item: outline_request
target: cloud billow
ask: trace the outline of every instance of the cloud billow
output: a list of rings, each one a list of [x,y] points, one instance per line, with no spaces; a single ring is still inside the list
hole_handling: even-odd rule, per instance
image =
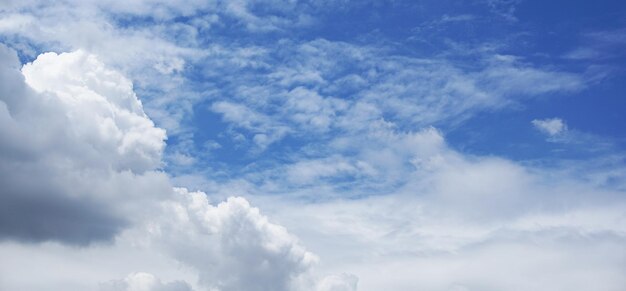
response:
[[[121,204],[134,201],[137,194],[132,192],[138,184],[168,185],[160,174],[151,171],[159,166],[166,132],[158,128],[145,116],[129,82],[117,73],[106,68],[93,57],[81,52],[66,54],[45,54],[19,71],[19,63],[14,52],[1,46],[2,88],[12,88],[2,92],[0,132],[4,138],[0,142],[0,179],[2,183],[0,237],[35,242],[50,240],[82,245],[98,241],[110,241],[129,221]]]
[[[288,233],[284,227],[270,222],[244,198],[231,198],[213,207],[204,192],[190,192],[183,188],[172,188],[167,176],[159,170],[166,132],[159,128],[146,116],[130,82],[119,73],[106,67],[94,56],[82,51],[61,54],[51,53],[42,54],[33,62],[20,67],[14,50],[0,46],[0,81],[3,85],[0,106],[0,157],[0,240],[36,245],[47,241],[69,246],[90,246],[105,242],[113,249],[119,244],[144,245],[153,252],[168,254],[172,259],[198,273],[200,287],[226,291],[245,290],[311,290],[307,285],[315,285],[315,279],[308,273],[318,258],[303,248],[295,237]],[[122,280],[103,280],[101,290],[150,291],[191,290],[192,286],[182,281],[164,283],[149,273],[134,272]]]

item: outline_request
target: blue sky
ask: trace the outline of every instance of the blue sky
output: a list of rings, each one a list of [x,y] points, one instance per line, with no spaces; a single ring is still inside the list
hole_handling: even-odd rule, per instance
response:
[[[276,290],[313,291],[396,290],[468,291],[513,290],[620,290],[626,283],[626,227],[626,84],[626,5],[621,1],[541,1],[519,0],[433,1],[218,0],[62,1],[0,1],[0,186],[0,258],[0,289],[133,291]]]
[[[603,154],[623,149],[624,100],[620,94],[622,73],[619,65],[623,60],[620,24],[623,4],[618,1],[597,3],[574,3],[549,5],[527,1],[459,3],[432,1],[417,3],[400,1],[391,3],[350,3],[308,8],[312,23],[298,27],[281,27],[265,32],[242,29],[237,21],[224,23],[214,31],[199,32],[195,40],[208,47],[216,42],[243,47],[255,52],[249,61],[258,63],[238,68],[223,68],[219,62],[214,70],[212,65],[193,64],[184,74],[192,88],[200,92],[208,91],[182,121],[193,133],[193,150],[202,151],[207,142],[223,145],[208,158],[198,160],[200,164],[182,169],[175,166],[167,170],[192,172],[220,164],[219,170],[232,174],[251,164],[273,166],[301,153],[305,147],[324,147],[325,142],[343,132],[334,129],[321,133],[291,133],[279,138],[265,149],[256,149],[248,143],[237,144],[224,133],[233,131],[249,138],[258,129],[236,128],[210,107],[218,100],[253,99],[252,95],[238,96],[237,87],[245,83],[262,82],[254,85],[260,90],[290,90],[298,87],[311,89],[320,94],[346,100],[362,99],[360,89],[348,86],[325,86],[305,81],[278,87],[266,78],[280,66],[312,66],[298,50],[299,45],[324,42],[346,46],[317,57],[337,64],[323,73],[324,85],[335,83],[347,76],[360,76],[386,60],[350,58],[350,53],[342,50],[376,49],[376,56],[440,62],[468,75],[480,73],[498,57],[514,59],[517,69],[539,70],[518,78],[536,78],[529,82],[551,82],[549,75],[533,76],[529,74],[546,72],[578,78],[571,87],[547,89],[540,92],[510,92],[498,104],[443,113],[424,122],[411,122],[410,118],[394,116],[394,112],[383,112],[383,116],[403,131],[418,130],[425,126],[435,126],[444,134],[451,147],[468,154],[495,155],[519,161],[592,158],[598,154],[589,148],[608,147]],[[585,141],[549,142],[529,121],[547,118],[562,118],[572,130],[586,136]],[[419,99],[424,92],[409,92],[406,97]],[[254,108],[275,116],[273,107]],[[176,137],[170,137],[170,145],[178,143]],[[188,17],[179,20],[190,23],[194,18]],[[229,70],[229,74],[220,73],[224,69]],[[348,59],[340,56],[349,53]]]

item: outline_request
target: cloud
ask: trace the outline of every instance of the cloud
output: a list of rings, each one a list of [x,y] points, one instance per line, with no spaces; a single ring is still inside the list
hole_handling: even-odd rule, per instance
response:
[[[475,15],[464,14],[460,15],[455,15],[449,16],[451,15],[444,14],[439,21],[440,23],[455,22],[462,22],[471,21],[476,19]]]
[[[319,1],[277,1],[273,0],[251,1],[178,1],[144,0],[128,3],[120,0],[90,1],[66,0],[63,4],[27,0],[29,1],[4,1],[0,11],[0,35],[11,42],[10,46],[19,50],[21,55],[31,58],[44,51],[72,51],[81,49],[98,55],[101,61],[125,73],[136,84],[138,92],[142,93],[145,109],[158,124],[169,131],[170,135],[187,132],[188,117],[193,113],[193,105],[207,97],[202,92],[205,83],[198,84],[188,75],[197,69],[212,67],[207,63],[203,63],[211,53],[207,46],[221,47],[223,43],[215,38],[226,30],[239,34],[260,35],[267,33],[288,34],[293,28],[306,27],[316,23],[312,15],[336,6],[333,2]],[[222,58],[216,62],[225,62]]]
[[[205,193],[190,193],[183,189],[174,194],[166,177],[154,170],[160,166],[165,134],[145,115],[129,81],[116,72],[107,68],[92,55],[81,51],[59,54],[52,53],[42,54],[32,63],[23,66],[21,74],[15,54],[4,48],[6,57],[14,63],[3,71],[7,85],[17,86],[21,95],[3,94],[4,119],[9,120],[1,133],[28,134],[11,139],[3,139],[2,148],[23,151],[22,156],[3,151],[2,183],[6,192],[2,196],[2,237],[22,241],[41,242],[51,240],[69,244],[85,245],[100,241],[111,241],[125,230],[133,230],[136,225],[150,224],[155,245],[161,247],[174,258],[198,272],[202,285],[223,290],[293,290],[296,277],[306,273],[316,260],[315,256],[307,251],[281,226],[270,223],[242,198],[231,198],[217,206],[210,206]],[[183,285],[163,284],[146,274],[135,274],[113,285],[117,288],[159,290]],[[177,200],[166,201],[175,195]],[[157,203],[164,203],[160,211]],[[26,144],[21,147],[13,143]]]
[[[271,222],[244,198],[231,197],[215,206],[210,204],[206,193],[171,187],[166,175],[158,171],[165,140],[165,131],[156,127],[145,114],[130,82],[119,73],[106,67],[94,56],[83,51],[62,54],[46,53],[20,69],[15,52],[5,47],[0,47],[2,93],[0,118],[4,121],[0,127],[0,174],[3,190],[0,196],[0,246],[4,248],[13,243],[30,242],[34,250],[45,247],[44,241],[59,243],[63,252],[65,246],[84,245],[87,253],[99,249],[96,243],[105,242],[109,252],[124,251],[124,246],[130,245],[151,253],[150,258],[163,254],[192,271],[199,279],[199,286],[213,290],[308,290],[318,282],[310,270],[319,260],[282,226]],[[149,273],[139,272],[117,281],[103,280],[102,290],[150,291],[191,290],[191,285],[181,281],[164,283]]]
[[[623,211],[625,206],[621,198],[622,192],[591,185],[574,175],[556,173],[550,170],[521,166],[506,160],[481,157],[459,157],[448,153],[430,163],[428,171],[415,171],[410,183],[395,192],[358,199],[337,199],[308,203],[296,200],[279,201],[270,197],[259,205],[275,213],[276,218],[292,229],[324,258],[323,263],[329,272],[347,270],[359,277],[359,290],[378,290],[391,287],[395,290],[455,290],[462,287],[468,290],[499,290],[514,286],[524,289],[551,290],[558,289],[587,290],[587,286],[600,285],[609,290],[618,290],[624,281],[618,274],[623,262],[623,255],[614,256],[624,241]],[[326,188],[335,192],[334,197],[347,197],[345,193],[354,189]],[[549,274],[536,271],[543,268],[555,270]]]
[[[29,61],[42,50],[75,52],[43,54],[23,67],[12,50],[0,47],[0,225],[0,289],[41,290],[91,290],[101,281],[103,290],[287,290],[346,291],[363,290],[498,290],[514,288],[538,290],[615,289],[622,287],[623,256],[619,256],[624,242],[622,159],[611,157],[618,166],[588,175],[568,173],[570,164],[547,169],[498,157],[469,155],[446,144],[445,129],[485,112],[509,107],[527,99],[576,92],[588,86],[582,75],[532,63],[532,58],[498,54],[491,48],[427,56],[388,39],[366,45],[367,37],[349,42],[314,39],[315,34],[292,30],[315,22],[311,17],[320,6],[347,6],[343,3],[276,1],[90,1],[67,0],[64,5],[8,0],[0,11],[0,34]],[[245,166],[210,164],[198,152],[202,145],[215,151],[215,160],[232,158],[232,143],[256,154]],[[225,132],[199,131],[193,114],[218,114],[227,128]],[[178,165],[187,176],[172,180],[206,187],[205,193],[172,187],[168,175],[179,176],[178,168],[163,174],[163,160]],[[486,1],[492,12],[514,22],[517,1]],[[571,135],[564,122],[555,130],[549,119],[532,121],[536,127],[550,136]],[[451,14],[440,19],[451,25],[484,18],[480,15]],[[165,132],[166,127],[172,141],[171,154],[163,159]],[[283,224],[305,242],[308,249]]]
[[[125,279],[122,280],[109,282],[101,285],[99,290],[104,291],[192,291],[192,289],[187,282],[179,281],[164,283],[159,279],[150,273],[137,272],[128,275]]]
[[[358,161],[354,162],[349,161],[344,158],[335,156],[327,158],[310,160],[302,160],[287,166],[285,170],[286,172],[286,178],[290,183],[299,184],[310,184],[319,182],[319,179],[326,178],[340,178],[346,176],[351,176],[363,174],[367,175],[373,169],[366,163]]]
[[[357,291],[357,285],[358,279],[356,276],[348,274],[342,274],[340,275],[336,275],[328,276],[319,282],[317,289],[317,291]]]
[[[482,111],[507,107],[530,98],[580,90],[586,86],[583,78],[576,74],[532,65],[514,56],[482,53],[478,56],[481,60],[478,65],[465,66],[444,57],[422,58],[393,54],[389,48],[318,39],[306,42],[286,41],[264,50],[254,48],[254,55],[241,55],[234,47],[224,54],[209,57],[206,61],[211,70],[205,73],[207,78],[218,78],[223,86],[217,87],[211,110],[222,115],[223,120],[247,135],[263,137],[264,145],[269,146],[287,137],[292,137],[305,142],[327,141],[336,136],[365,130],[382,119],[404,130],[417,129],[437,124],[459,123]],[[216,70],[227,74],[215,74]]]
[[[108,241],[130,221],[122,214],[138,206],[133,201],[142,200],[148,192],[156,197],[167,191],[168,182],[162,174],[152,171],[160,165],[160,158],[164,145],[165,132],[152,123],[143,112],[141,104],[133,92],[131,83],[116,72],[107,68],[94,57],[82,52],[62,54],[45,54],[19,71],[19,63],[14,52],[2,45],[0,55],[2,66],[2,87],[0,107],[0,133],[3,137],[0,143],[1,179],[3,187],[0,237],[30,241],[55,240],[75,244],[86,244],[96,241]],[[140,194],[133,192],[142,187]]]
[[[198,272],[201,284],[206,287],[224,291],[247,290],[294,290],[297,278],[305,273],[317,260],[316,256],[304,249],[297,240],[282,226],[269,222],[267,217],[261,215],[258,209],[251,206],[245,199],[232,197],[216,206],[209,205],[205,192],[189,192],[185,189],[176,189],[176,199],[163,203],[164,213],[159,216],[164,218],[151,221],[149,231],[156,244],[163,248],[179,261],[191,267]]]
[[[567,126],[564,121],[559,118],[550,118],[546,119],[536,119],[532,120],[532,124],[539,130],[544,133],[552,137],[561,134],[567,130]]]
[[[531,121],[532,125],[539,131],[547,136],[547,141],[553,143],[557,143],[564,147],[559,150],[565,150],[574,153],[593,153],[597,156],[602,155],[613,155],[619,147],[619,141],[589,132],[580,131],[575,128],[568,127],[566,122],[559,118],[547,118],[545,119],[535,119]]]
[[[616,58],[623,57],[623,49],[626,44],[626,29],[617,29],[613,30],[604,30],[588,32],[581,35],[584,41],[583,45],[568,52],[564,56],[564,58],[576,60],[583,60],[599,62],[606,61],[610,61]]]
[[[602,53],[594,49],[585,47],[581,47],[569,52],[564,55],[565,58],[570,59],[577,60],[598,59],[602,57]]]
[[[161,154],[165,146],[165,131],[156,127],[143,111],[142,105],[133,91],[132,83],[120,74],[107,68],[93,56],[81,51],[61,54],[49,53],[40,55],[34,62],[24,65],[22,70],[26,84],[40,94],[53,94],[67,115],[67,122],[74,127],[72,134],[88,143],[95,148],[103,163],[109,163],[114,170],[130,170],[138,173],[157,168],[160,164]]]
[[[252,110],[243,105],[230,102],[223,101],[212,104],[211,108],[214,112],[222,114],[224,121],[232,123],[236,126],[244,128],[251,131],[252,141],[257,148],[262,151],[268,147],[271,144],[281,139],[289,132],[289,128],[271,119],[269,116]]]
[[[287,33],[322,11],[341,9],[352,4],[317,1],[193,1],[182,6],[176,1],[137,1],[130,5],[122,1],[112,0],[101,2],[70,0],[75,9],[63,7],[36,7],[35,2],[14,3],[4,10],[6,22],[0,32],[27,39],[36,46],[44,46],[55,50],[84,49],[97,54],[106,63],[123,70],[135,83],[143,96],[145,109],[160,126],[168,129],[171,136],[187,132],[194,105],[204,101],[238,103],[257,116],[267,115],[271,117],[263,127],[246,128],[241,134],[252,141],[247,145],[259,152],[288,136],[332,133],[337,127],[336,120],[352,115],[357,102],[377,107],[381,116],[396,116],[402,124],[425,126],[454,119],[461,121],[477,111],[505,105],[520,95],[530,96],[581,89],[583,81],[576,75],[528,65],[522,62],[492,63],[484,68],[472,68],[455,60],[410,57],[394,54],[390,47],[374,45],[359,45],[321,39],[311,41],[285,40],[258,45],[221,41],[221,30]],[[487,1],[488,6],[499,13],[512,13],[517,1]],[[444,16],[445,21],[467,20],[469,15]],[[197,82],[197,73],[203,73],[205,81]],[[68,26],[74,33],[67,35]],[[230,120],[236,126],[242,125]]]
[[[489,8],[491,13],[495,14],[500,16],[506,20],[511,22],[515,22],[518,20],[515,14],[517,7],[522,1],[520,0],[486,0],[485,3]]]
[[[598,284],[610,290],[618,290],[623,281],[618,274],[624,260],[613,256],[624,240],[622,188],[601,183],[597,184],[580,172],[568,172],[577,166],[587,172],[589,162],[584,161],[547,168],[497,157],[468,155],[451,148],[440,131],[430,128],[412,132],[403,132],[390,123],[379,122],[353,136],[345,134],[335,139],[328,151],[334,154],[331,158],[309,159],[301,158],[285,168],[290,175],[299,177],[299,167],[306,169],[302,180],[276,179],[275,172],[257,179],[263,181],[271,178],[274,183],[260,184],[260,189],[248,189],[256,203],[305,241],[322,258],[321,264],[329,273],[348,271],[358,277],[359,290],[378,290],[388,288],[396,290],[500,290],[512,286],[528,289],[548,290],[561,289],[586,290],[587,286]],[[364,162],[373,169],[368,176],[360,176],[351,162]],[[615,175],[616,169],[605,167],[600,171],[609,176]],[[545,266],[555,272],[548,274],[535,272]],[[575,281],[551,277],[556,272],[563,278],[576,277]],[[611,161],[619,163],[623,158],[610,157]],[[525,280],[530,276],[537,279],[531,282]],[[315,181],[307,185],[301,181]],[[589,246],[590,254],[584,251]]]
[[[623,265],[620,258],[615,258],[611,253],[619,252],[619,242],[608,239],[594,237],[594,243],[574,235],[561,238],[570,240],[571,244],[541,241],[541,233],[528,238],[511,241],[504,239],[478,245],[450,254],[416,256],[410,259],[397,258],[378,262],[378,267],[369,269],[358,266],[354,266],[361,279],[360,290],[377,290],[388,287],[398,290],[412,290],[416,288],[439,291],[460,290],[526,290],[530,289],[543,291],[554,290],[587,290],[596,286],[602,286],[603,290],[619,290],[624,283],[618,271]],[[545,270],[550,270],[549,276]],[[531,243],[533,239],[538,241]]]
[[[121,27],[118,22],[121,16],[112,14],[119,7],[131,8],[137,5],[145,12],[158,14],[160,4],[152,1],[138,1],[131,5],[116,1],[107,1],[110,6],[106,9],[92,1],[66,1],[65,6],[48,3],[38,3],[34,1],[22,1],[15,7],[3,7],[0,11],[3,20],[0,24],[0,34],[12,40],[10,46],[20,49],[20,53],[29,57],[35,57],[43,51],[67,51],[84,50],[98,55],[99,59],[108,65],[125,73],[137,85],[138,89],[144,89],[154,94],[145,94],[144,101],[155,101],[145,103],[145,110],[150,111],[158,122],[173,132],[179,130],[183,112],[188,112],[187,105],[194,97],[192,93],[172,90],[180,87],[184,81],[180,76],[190,60],[202,53],[193,49],[190,42],[175,42],[167,35],[174,32],[154,27]],[[193,35],[197,29],[189,26],[187,30],[179,29],[177,34]],[[156,103],[166,105],[162,106],[152,106]],[[128,18],[134,14],[125,14]]]

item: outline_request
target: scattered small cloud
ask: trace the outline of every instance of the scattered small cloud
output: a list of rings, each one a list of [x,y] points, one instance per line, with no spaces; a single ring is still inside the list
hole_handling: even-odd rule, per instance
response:
[[[544,133],[552,137],[562,134],[567,130],[567,126],[563,120],[559,118],[549,118],[545,119],[535,119],[531,122],[535,127],[535,128]]]
[[[476,19],[475,15],[468,14],[452,15],[444,14],[441,18],[441,22],[445,23],[450,22],[460,22],[471,21]]]

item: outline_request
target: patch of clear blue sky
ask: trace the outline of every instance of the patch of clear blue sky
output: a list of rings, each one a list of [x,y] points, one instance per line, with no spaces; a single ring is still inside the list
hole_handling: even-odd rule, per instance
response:
[[[226,24],[209,29],[201,39],[201,46],[216,42],[266,46],[282,39],[289,39],[295,42],[313,40],[319,38],[371,46],[383,45],[392,49],[394,54],[426,58],[443,56],[461,67],[480,67],[480,57],[474,54],[462,54],[463,50],[489,44],[499,46],[494,53],[514,55],[535,66],[579,74],[587,80],[587,87],[577,92],[547,94],[524,100],[517,106],[500,110],[484,111],[459,124],[434,124],[443,131],[452,147],[464,152],[483,155],[496,155],[517,160],[565,158],[570,159],[584,159],[599,154],[579,146],[547,141],[546,137],[532,127],[530,120],[557,117],[565,120],[569,128],[612,143],[610,151],[623,151],[626,134],[626,103],[623,66],[626,62],[626,42],[611,38],[612,34],[626,27],[626,1],[491,1],[499,4],[489,5],[487,1],[375,1],[357,4],[349,4],[335,9],[321,8],[310,12],[317,19],[314,25],[272,32],[251,32],[237,25],[233,19],[221,18]],[[272,145],[262,154],[249,154],[249,148],[238,146],[223,134],[230,129],[216,113],[210,112],[210,101],[196,105],[193,117],[186,121],[195,128],[194,143],[199,149],[207,140],[215,140],[222,145],[207,163],[213,163],[233,169],[265,160],[279,162],[309,143],[305,138],[290,136]],[[216,86],[228,86],[228,80],[204,80],[200,69],[187,72],[191,84],[200,88],[209,81]],[[150,19],[120,19],[130,25],[137,25]],[[567,55],[578,50],[592,53],[576,58]],[[169,144],[176,144],[176,138],[171,138]],[[170,20],[186,22],[187,18]]]
[[[511,34],[522,33],[504,52],[523,57],[535,64],[577,73],[586,76],[588,87],[582,91],[530,99],[523,102],[520,107],[502,111],[481,113],[459,127],[451,130],[447,136],[449,142],[461,150],[479,154],[494,154],[514,159],[591,158],[599,153],[594,150],[594,142],[613,144],[606,150],[624,151],[626,143],[626,102],[623,66],[626,62],[625,45],[618,39],[597,39],[593,34],[614,33],[626,27],[626,1],[524,1],[517,6],[514,14],[517,19],[510,27]],[[580,141],[584,144],[568,144],[549,142],[529,125],[529,120],[556,117],[564,119],[570,129],[594,136],[593,140]],[[590,49],[598,54],[587,59],[572,59],[565,56],[569,53],[581,49]]]

